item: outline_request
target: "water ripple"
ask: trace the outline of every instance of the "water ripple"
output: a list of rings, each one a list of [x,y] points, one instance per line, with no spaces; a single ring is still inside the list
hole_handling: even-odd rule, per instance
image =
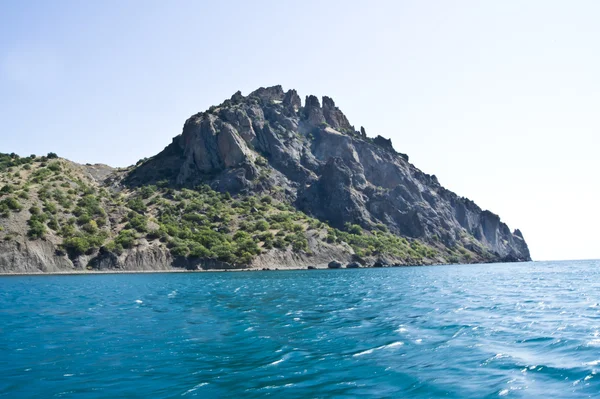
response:
[[[598,397],[600,392],[600,355],[600,261],[562,262],[354,270],[274,272],[10,277],[0,279],[0,397],[49,397],[72,398],[137,397],[373,397],[450,398],[567,398]]]

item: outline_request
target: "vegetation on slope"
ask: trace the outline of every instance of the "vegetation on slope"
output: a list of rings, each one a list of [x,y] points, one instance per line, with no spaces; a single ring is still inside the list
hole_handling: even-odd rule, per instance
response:
[[[311,255],[309,240],[350,246],[359,257],[389,256],[410,263],[418,263],[426,259],[446,260],[450,262],[469,261],[473,254],[462,247],[448,249],[442,246],[390,234],[384,225],[377,225],[371,232],[356,225],[346,225],[344,230],[336,229],[295,209],[292,205],[274,199],[268,195],[241,195],[233,197],[228,193],[218,193],[205,184],[192,189],[168,187],[166,182],[134,188],[104,186],[93,179],[84,167],[59,158],[54,153],[41,157],[32,156],[23,158],[13,154],[0,154],[0,237],[7,241],[19,239],[47,240],[55,244],[63,254],[73,259],[85,254],[93,255],[101,249],[118,255],[145,242],[167,248],[174,257],[213,259],[233,264],[246,265],[262,253],[273,250],[288,251]]]

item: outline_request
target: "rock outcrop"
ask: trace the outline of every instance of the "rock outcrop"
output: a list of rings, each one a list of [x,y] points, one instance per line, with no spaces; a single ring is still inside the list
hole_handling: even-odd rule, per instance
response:
[[[144,184],[166,178],[179,185],[190,185],[207,182],[216,189],[233,193],[260,191],[274,192],[290,201],[299,209],[340,229],[351,223],[369,229],[381,224],[397,235],[441,243],[449,248],[459,244],[479,255],[496,260],[530,260],[529,250],[520,232],[512,233],[496,214],[483,210],[470,200],[460,197],[441,186],[435,176],[424,173],[408,162],[408,156],[395,150],[391,141],[380,136],[370,139],[363,127],[357,133],[346,117],[330,97],[323,97],[322,106],[317,96],[307,95],[303,108],[295,89],[284,92],[280,85],[256,90],[246,97],[237,92],[230,100],[188,119],[182,133],[164,151],[134,170],[126,180],[131,184]]]

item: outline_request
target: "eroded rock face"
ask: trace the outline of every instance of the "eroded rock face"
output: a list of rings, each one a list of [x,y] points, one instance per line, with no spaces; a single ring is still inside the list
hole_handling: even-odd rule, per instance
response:
[[[343,228],[346,221],[352,221],[367,227],[371,221],[370,216],[366,210],[365,198],[354,186],[352,170],[338,157],[330,159],[322,169],[320,178],[309,186],[300,190],[296,204],[302,210],[321,220],[327,221],[334,227]]]
[[[317,97],[313,95],[306,96],[304,111],[304,116],[309,125],[318,126],[326,122],[324,114]]]
[[[316,96],[307,96],[303,108],[296,90],[285,91],[279,86],[257,89],[245,98],[239,91],[223,103],[205,112],[194,115],[185,124],[183,130],[164,151],[135,169],[126,181],[133,185],[154,182],[165,179],[177,185],[192,187],[200,183],[207,183],[219,191],[238,192],[265,192],[284,197],[302,211],[342,229],[347,223],[358,224],[368,229],[382,223],[393,233],[451,247],[460,245],[490,260],[530,260],[528,248],[520,231],[511,232],[496,214],[481,209],[470,200],[458,196],[440,185],[436,177],[424,173],[408,162],[408,156],[395,150],[390,140],[380,136],[370,139],[362,126],[358,133],[331,98],[324,96],[321,104]]]
[[[327,124],[328,123],[333,129],[340,131],[347,131],[354,130],[345,115],[336,107],[334,101],[330,98],[324,95],[323,99],[323,115]]]

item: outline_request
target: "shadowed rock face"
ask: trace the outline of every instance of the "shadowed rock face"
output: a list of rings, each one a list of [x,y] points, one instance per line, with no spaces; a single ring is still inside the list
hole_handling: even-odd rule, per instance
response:
[[[134,186],[166,179],[175,185],[192,187],[205,182],[218,190],[234,193],[267,192],[290,201],[299,209],[338,228],[344,228],[346,223],[357,224],[369,229],[381,223],[394,233],[452,247],[459,243],[473,252],[493,254],[494,260],[530,260],[529,250],[520,231],[511,232],[496,214],[483,210],[470,200],[458,196],[440,185],[436,177],[424,173],[408,162],[409,157],[394,150],[391,140],[378,136],[369,139],[364,128],[357,132],[331,98],[323,97],[322,104],[316,96],[308,95],[303,108],[295,89],[284,92],[281,86],[257,89],[246,97],[239,92],[223,103],[188,119],[181,134],[162,152],[133,170],[126,181]]]

